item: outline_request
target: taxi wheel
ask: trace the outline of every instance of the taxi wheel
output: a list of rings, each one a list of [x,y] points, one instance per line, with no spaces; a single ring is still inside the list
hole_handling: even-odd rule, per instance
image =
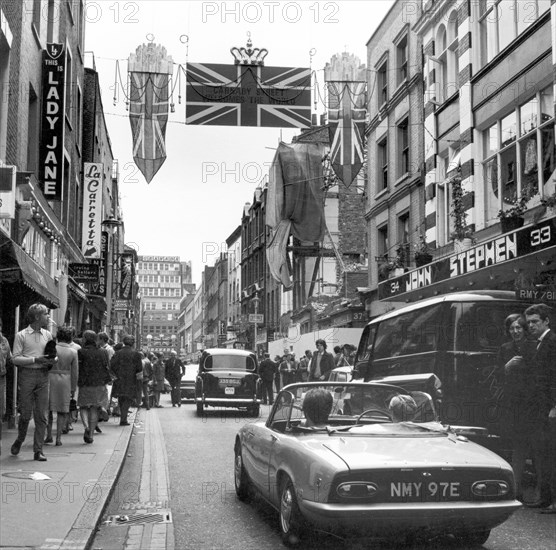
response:
[[[487,530],[480,530],[472,532],[462,533],[455,535],[456,540],[461,543],[468,545],[475,546],[481,546],[486,542],[490,535],[490,530],[486,529]]]
[[[301,536],[303,519],[297,503],[297,499],[292,481],[288,477],[281,485],[279,516],[280,529],[283,542],[285,545],[290,547],[297,546],[301,541]]]
[[[248,408],[248,412],[250,416],[254,417],[258,417],[260,413],[260,407],[257,403],[257,405],[254,405]]]
[[[250,486],[249,479],[244,467],[242,457],[241,448],[238,444],[235,449],[234,472],[234,480],[236,495],[240,501],[244,501],[248,500],[250,493]]]
[[[203,403],[197,403],[196,406],[196,412],[197,416],[202,416],[204,411],[204,408]]]

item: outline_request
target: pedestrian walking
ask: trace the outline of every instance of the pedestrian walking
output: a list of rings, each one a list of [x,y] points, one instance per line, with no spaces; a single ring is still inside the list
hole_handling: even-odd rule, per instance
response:
[[[536,388],[530,381],[534,378],[533,365],[536,343],[528,338],[527,324],[524,316],[520,314],[511,314],[505,320],[505,329],[511,340],[502,344],[499,350],[497,359],[499,378],[502,382],[502,394],[499,401],[500,411],[501,432],[511,441],[512,456],[511,460],[516,483],[516,496],[519,500],[523,499],[522,479],[526,460],[531,450],[535,456],[538,445],[538,438],[534,436],[538,428],[537,408],[536,403],[538,399]],[[538,468],[539,457],[532,456]]]
[[[97,344],[97,335],[94,331],[86,330],[83,334],[83,344],[82,349],[78,350],[78,397],[77,404],[80,410],[81,419],[85,429],[83,438],[86,443],[93,443],[93,435],[98,422],[99,408],[109,400],[106,385],[112,381],[109,369],[108,357],[105,351],[99,348]]]
[[[277,371],[277,366],[275,362],[270,359],[270,353],[264,353],[264,358],[259,365],[259,375],[262,381],[263,397],[263,404],[267,404],[267,400],[271,406],[274,401],[273,383],[275,375]]]
[[[18,424],[18,436],[11,448],[11,455],[18,455],[26,437],[31,416],[33,416],[35,427],[33,443],[34,460],[41,461],[47,460],[43,453],[43,447],[47,422],[46,413],[48,406],[48,371],[56,361],[45,354],[46,344],[52,340],[52,334],[46,329],[50,320],[47,306],[37,303],[29,307],[27,314],[29,324],[27,328],[17,333],[14,340],[13,355],[13,363],[18,367],[20,392],[20,416]]]
[[[277,393],[279,392],[281,388],[280,380],[281,374],[280,376],[279,366],[282,361],[282,357],[278,355],[276,355],[274,359],[274,362],[277,366],[274,378],[274,381]]]
[[[5,412],[6,394],[6,376],[8,368],[12,368],[12,355],[8,341],[2,333],[2,320],[0,316],[0,444],[1,446],[2,433],[2,425]],[[0,455],[1,453],[1,447],[0,448]]]
[[[66,418],[66,426],[62,433],[66,435],[69,431],[73,431],[73,423],[78,421],[78,410],[76,397],[77,393],[77,388],[76,393],[70,400],[70,411]],[[72,340],[70,343],[70,348],[77,350],[81,349],[81,345],[76,341],[78,340],[75,336],[75,327],[69,327],[72,335]]]
[[[57,343],[56,347],[58,360],[49,373],[49,407],[47,431],[45,443],[53,443],[52,433],[53,419],[54,412],[56,412],[56,446],[62,446],[61,436],[67,425],[67,417],[70,411],[70,401],[74,396],[77,385],[78,371],[78,351],[71,346],[72,336],[72,330],[68,327],[60,327],[57,332]]]
[[[165,364],[161,353],[156,353],[156,359],[153,365],[153,382],[154,404],[155,408],[160,408],[164,407],[160,404],[160,395],[165,389],[164,382],[165,384]]]
[[[304,382],[308,381],[309,375],[309,367],[312,356],[312,352],[310,350],[306,350],[304,355],[299,362],[297,370],[296,381],[300,382]]]
[[[181,360],[177,356],[177,351],[171,350],[169,359],[165,362],[165,377],[170,385],[171,387],[171,400],[173,408],[176,406],[181,407],[181,379],[184,373],[184,366]]]
[[[309,370],[309,381],[324,381],[328,380],[329,375],[334,366],[334,358],[331,353],[326,351],[327,345],[323,339],[319,339],[315,342],[317,350],[312,357]]]
[[[281,382],[283,387],[284,387],[295,382],[296,373],[297,369],[297,365],[290,351],[287,349],[287,353],[281,363],[279,368],[281,376]]]
[[[141,353],[142,357],[142,370],[143,374],[142,383],[142,393],[143,401],[142,406],[148,410],[150,410],[149,383],[151,382],[153,375],[153,369],[152,364],[150,358]]]
[[[143,367],[140,353],[135,350],[135,338],[130,335],[126,335],[123,339],[124,347],[115,353],[111,363],[111,368],[116,378],[113,385],[112,396],[118,398],[118,402],[120,409],[120,425],[125,426],[129,425],[127,418],[129,409],[136,396],[137,379],[142,381]]]
[[[543,304],[535,304],[525,309],[525,316],[531,336],[537,340],[537,344],[534,358],[535,378],[532,382],[536,386],[538,394],[539,412],[540,457],[540,486],[541,494],[540,505],[542,513],[556,514],[556,355],[556,335],[550,327],[550,318],[551,308]]]

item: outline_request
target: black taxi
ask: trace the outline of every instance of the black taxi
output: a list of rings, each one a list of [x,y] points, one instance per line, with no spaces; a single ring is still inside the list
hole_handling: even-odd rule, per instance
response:
[[[253,416],[258,417],[262,400],[262,383],[258,373],[257,356],[251,351],[233,349],[215,348],[204,350],[199,361],[199,365],[195,388],[195,398],[197,415],[202,416],[205,406],[245,408]]]

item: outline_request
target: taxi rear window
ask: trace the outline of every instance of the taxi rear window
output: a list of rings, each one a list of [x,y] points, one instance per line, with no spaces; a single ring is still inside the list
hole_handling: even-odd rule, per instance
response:
[[[216,356],[209,355],[205,360],[203,366],[204,370],[210,370],[214,371],[221,370],[234,370],[239,371],[252,372],[256,370],[256,364],[252,356],[221,355],[214,355]]]

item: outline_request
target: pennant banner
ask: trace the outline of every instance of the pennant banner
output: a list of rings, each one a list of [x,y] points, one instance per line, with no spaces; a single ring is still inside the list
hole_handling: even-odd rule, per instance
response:
[[[337,98],[337,101],[329,101],[332,105],[328,112],[331,149],[330,153],[331,163],[335,173],[348,188],[361,170],[364,159],[364,138],[366,114],[366,82],[328,82],[329,98]]]
[[[187,67],[186,108],[186,124],[210,125],[307,128],[311,126],[311,76],[309,68],[294,68],[236,65],[189,63]]]
[[[125,300],[132,300],[133,282],[135,278],[134,265],[133,259],[134,259],[133,254],[121,254],[121,261],[120,284],[119,298]]]
[[[165,161],[166,157],[165,135],[169,109],[170,77],[173,71],[173,62],[171,57],[167,56],[165,48],[151,43],[137,48],[136,53],[131,55],[128,62],[129,80],[129,99],[130,103],[129,112],[133,141],[133,155],[135,163],[149,183]]]

